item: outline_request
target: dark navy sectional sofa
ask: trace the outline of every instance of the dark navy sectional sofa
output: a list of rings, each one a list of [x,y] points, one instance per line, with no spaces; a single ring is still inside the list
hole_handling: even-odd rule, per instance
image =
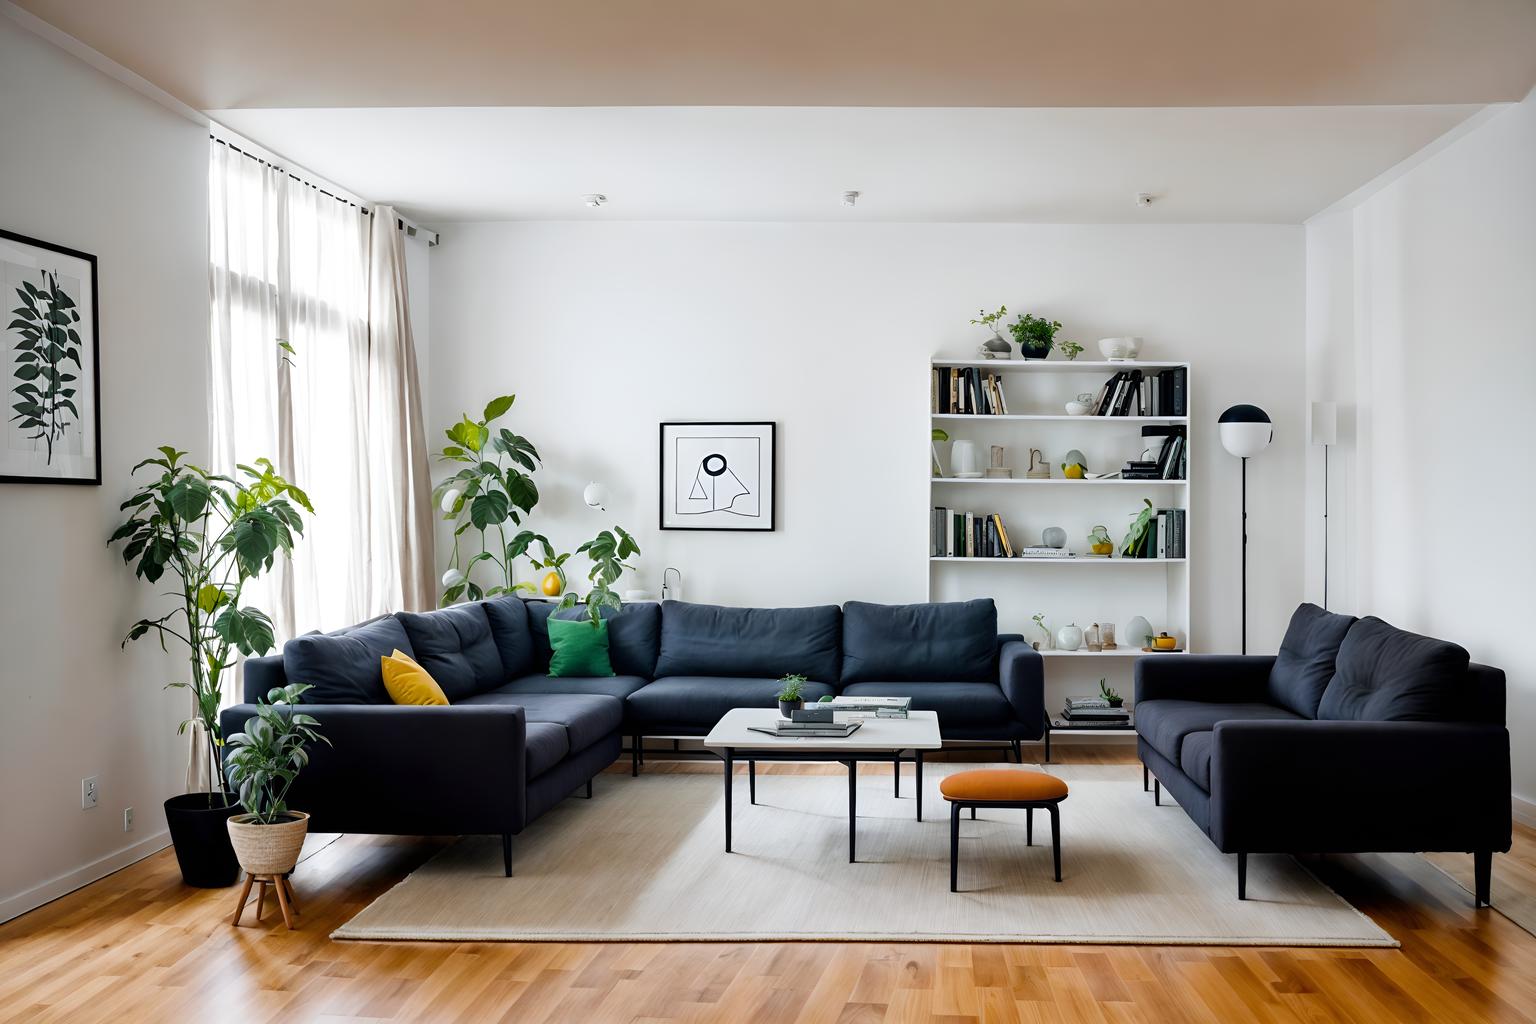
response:
[[[622,737],[629,736],[636,771],[644,737],[700,737],[734,707],[772,707],[783,674],[805,674],[807,701],[837,693],[911,696],[914,709],[937,711],[945,739],[1005,742],[1020,759],[1019,743],[1048,738],[1041,657],[1017,635],[999,634],[992,600],[892,606],[862,603],[786,609],[732,608],[674,602],[630,604],[608,618],[612,677],[552,678],[549,674],[548,617],[581,617],[586,611],[508,597],[420,613],[390,614],[332,634],[311,634],[288,641],[281,654],[245,662],[244,703],[222,712],[224,734],[238,733],[255,711],[254,700],[288,681],[310,684],[305,700],[332,745],[316,747],[288,802],[310,813],[313,831],[416,835],[496,834],[502,836],[507,874],[511,873],[511,838],[555,803],[584,788],[590,796],[591,778],[622,755]],[[379,660],[399,648],[429,671],[452,703],[446,707],[396,706],[383,688]]]

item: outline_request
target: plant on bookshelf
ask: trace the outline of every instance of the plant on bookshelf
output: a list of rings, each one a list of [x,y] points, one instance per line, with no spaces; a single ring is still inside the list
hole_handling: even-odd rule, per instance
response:
[[[1122,543],[1122,553],[1124,557],[1136,558],[1147,557],[1150,530],[1156,514],[1150,499],[1144,498],[1144,507],[1137,512],[1132,514],[1134,518]]]
[[[1106,677],[1101,677],[1099,684],[1100,693],[1103,698],[1111,708],[1120,708],[1123,704],[1123,697],[1113,688],[1108,686]]]
[[[1084,351],[1084,347],[1077,342],[1063,339],[1056,342],[1056,347],[1069,361],[1075,360],[1080,353]]]
[[[1053,346],[1056,333],[1062,329],[1060,321],[1048,320],[1026,313],[1018,317],[1008,328],[1014,339],[1020,346],[1022,355],[1027,359],[1045,359]]]
[[[1000,326],[1007,313],[1006,305],[989,314],[984,310],[978,310],[978,318],[971,319],[970,324],[981,326],[990,331],[992,335],[980,346],[980,353],[986,358],[994,358],[1007,359],[1011,357],[1011,349],[1007,341],[1001,336]]]

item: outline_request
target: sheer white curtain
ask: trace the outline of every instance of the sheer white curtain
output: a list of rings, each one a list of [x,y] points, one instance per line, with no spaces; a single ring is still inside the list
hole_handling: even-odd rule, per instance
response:
[[[211,431],[213,468],[227,473],[264,455],[309,495],[316,509],[292,558],[247,589],[252,602],[271,615],[280,640],[311,629],[331,630],[386,611],[423,607],[419,579],[431,576],[430,515],[424,537],[415,522],[428,499],[413,346],[407,322],[404,272],[373,274],[370,253],[374,223],[383,220],[393,234],[395,214],[375,218],[229,146],[210,140]],[[398,316],[370,325],[370,306]],[[414,413],[415,438],[408,427]]]

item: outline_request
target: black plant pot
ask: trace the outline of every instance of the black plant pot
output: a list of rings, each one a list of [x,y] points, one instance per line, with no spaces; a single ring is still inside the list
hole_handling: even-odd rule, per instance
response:
[[[1030,340],[1020,342],[1021,354],[1025,359],[1046,359],[1049,355],[1052,346],[1051,342],[1039,342]]]
[[[220,794],[192,793],[173,797],[165,801],[164,807],[168,827],[184,882],[193,887],[218,888],[231,886],[239,879],[240,869],[228,834],[227,823],[231,817],[242,812],[241,806],[231,796],[226,806]]]
[[[805,706],[803,700],[788,701],[780,700],[779,705],[781,716],[787,719],[792,717],[792,712],[796,710],[802,710]]]

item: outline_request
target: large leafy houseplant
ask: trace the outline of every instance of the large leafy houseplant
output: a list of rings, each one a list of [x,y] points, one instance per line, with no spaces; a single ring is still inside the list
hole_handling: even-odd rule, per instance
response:
[[[506,534],[507,523],[518,526],[539,501],[539,493],[530,474],[536,470],[541,457],[530,440],[505,428],[495,428],[491,425],[510,410],[515,400],[514,394],[491,399],[477,420],[466,414],[445,432],[449,442],[438,454],[438,459],[462,467],[437,486],[434,493],[447,521],[455,522],[453,552],[444,578],[443,605],[513,592],[516,588],[515,560],[525,554],[535,535],[524,531],[510,541]],[[474,568],[483,562],[496,569],[497,581],[486,587],[473,578]],[[460,548],[461,538],[473,529],[479,537],[478,550],[463,560]]]
[[[594,629],[600,623],[602,608],[608,607],[616,611],[623,605],[620,597],[612,588],[626,569],[631,571],[635,568],[624,560],[641,553],[631,534],[615,524],[612,531],[604,530],[577,548],[577,554],[587,554],[592,564],[587,576],[592,587],[584,599],[578,599],[575,594],[568,593],[561,599],[560,608],[572,607],[579,602],[584,603]]]
[[[75,326],[81,318],[75,302],[60,286],[56,273],[42,272],[42,289],[25,280],[16,290],[22,304],[14,309],[7,329],[16,331],[22,340],[15,345],[13,376],[18,383],[11,389],[17,400],[12,405],[12,419],[24,432],[27,439],[45,444],[45,463],[51,465],[55,443],[62,437],[71,419],[80,417],[75,403],[77,375],[82,371],[81,340]],[[69,372],[69,362],[74,364],[75,373]]]
[[[220,764],[222,743],[218,718],[225,675],[236,663],[237,655],[262,656],[275,644],[272,622],[262,610],[241,602],[245,585],[273,567],[278,555],[288,555],[304,529],[300,510],[314,512],[306,493],[277,474],[271,462],[261,458],[253,465],[239,465],[237,477],[215,474],[184,460],[187,453],[167,446],[132,469],[135,476],[147,468],[152,475],[120,506],[129,516],[110,537],[108,545],[121,543],[124,562],[133,564],[136,576],[154,585],[164,578],[175,585],[168,594],[174,605],[164,615],[134,622],[122,646],[153,633],[165,650],[169,643],[187,649],[189,677],[168,685],[190,689],[195,715],[182,723],[181,730],[200,722],[207,749],[209,802],[225,793]]]

